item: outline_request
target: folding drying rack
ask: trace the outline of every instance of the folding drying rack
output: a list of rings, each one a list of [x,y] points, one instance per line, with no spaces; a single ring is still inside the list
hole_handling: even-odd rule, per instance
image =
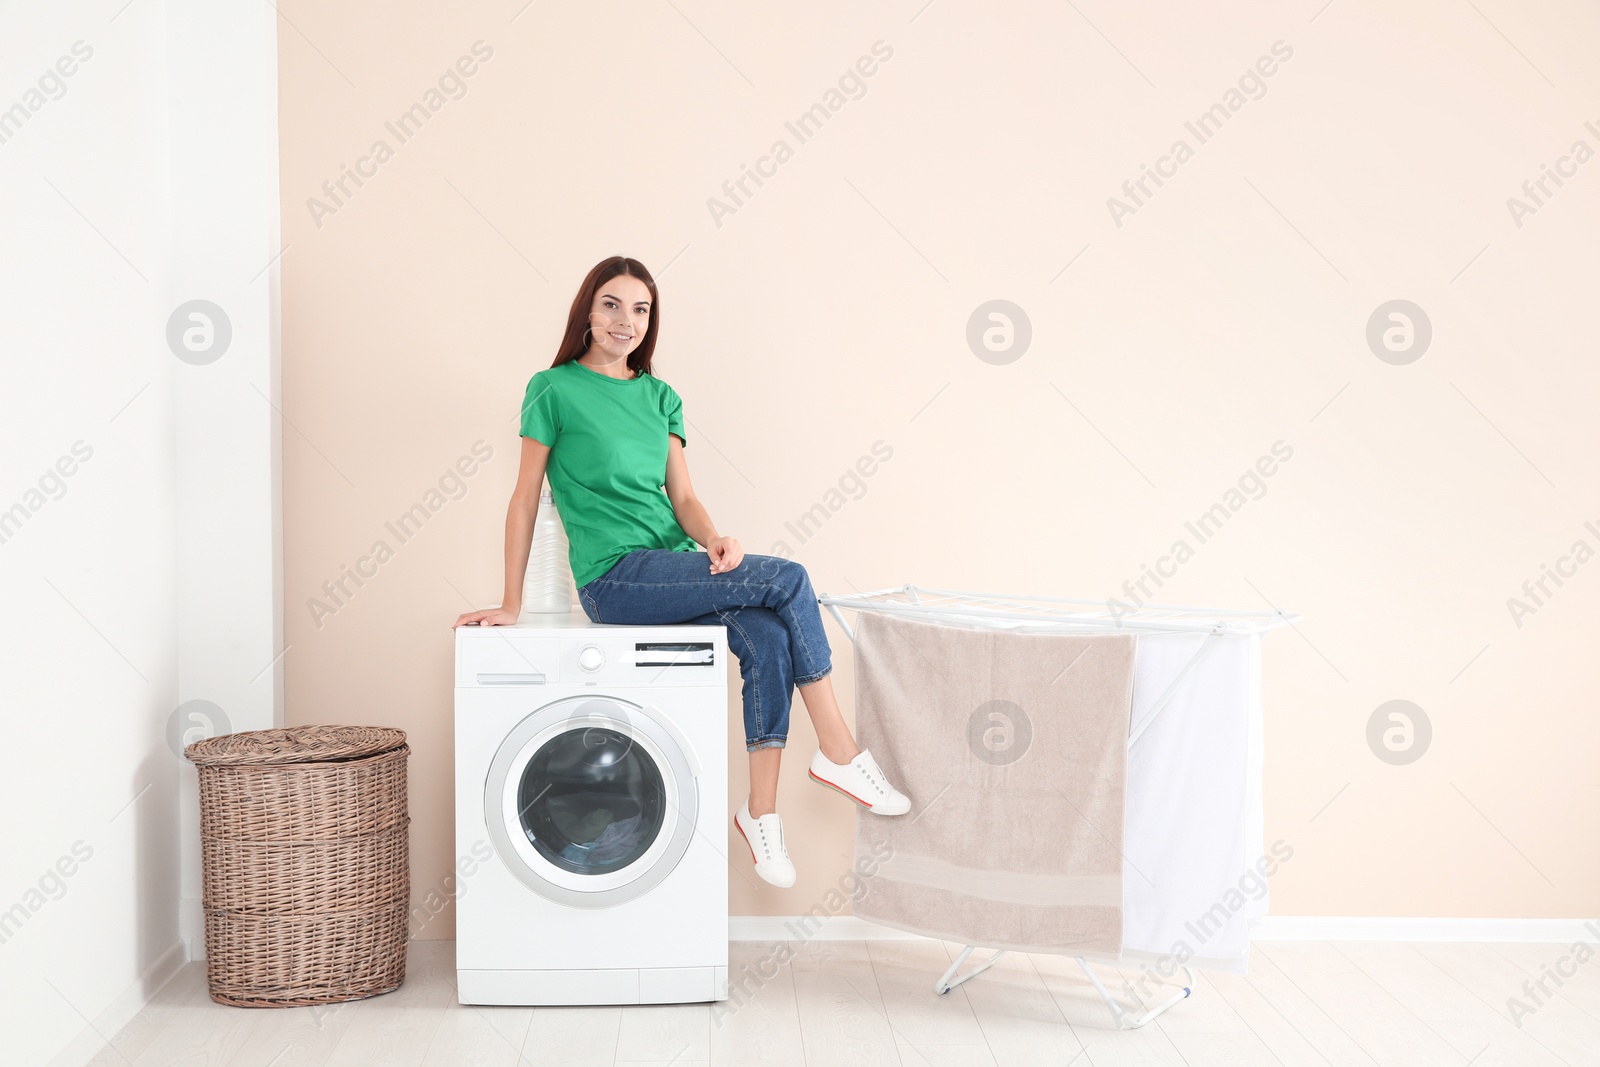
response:
[[[996,628],[1014,632],[1061,633],[1204,633],[1208,636],[1154,704],[1144,720],[1131,730],[1128,743],[1131,749],[1191,673],[1218,645],[1217,636],[1261,634],[1299,620],[1302,616],[1278,610],[1247,611],[1152,604],[1112,611],[1107,601],[989,594],[935,589],[908,584],[902,587],[835,596],[819,593],[817,601],[828,608],[853,644],[857,638],[839,608],[912,617],[970,628]],[[1141,1027],[1193,993],[1195,975],[1187,965],[1181,965],[1188,984],[1155,1007],[1142,1003],[1140,1012],[1129,1011],[1109,993],[1084,956],[1074,958],[1109,1009],[1120,1030]],[[968,943],[932,988],[941,995],[993,966],[1008,950],[998,949],[990,959],[964,974],[956,974],[977,946]]]

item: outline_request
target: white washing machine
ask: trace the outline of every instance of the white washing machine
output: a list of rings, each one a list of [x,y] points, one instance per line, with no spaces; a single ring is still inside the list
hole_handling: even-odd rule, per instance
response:
[[[727,776],[728,701],[726,627],[718,625],[634,626],[595,624],[577,609],[567,616],[526,615],[516,626],[456,628],[455,712],[458,990],[460,1003],[491,1005],[638,1004],[726,1000],[728,963]]]

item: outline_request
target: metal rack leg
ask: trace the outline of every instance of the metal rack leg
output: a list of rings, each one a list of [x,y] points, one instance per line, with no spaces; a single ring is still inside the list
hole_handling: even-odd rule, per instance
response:
[[[1192,970],[1186,964],[1182,967],[1187,984],[1158,1005],[1139,1014],[1131,1013],[1118,1002],[1106,988],[1085,958],[1074,957],[1109,1009],[1119,1029],[1135,1029],[1145,1025],[1165,1012],[1182,1000],[1192,996],[1195,982]],[[966,945],[948,969],[934,984],[934,991],[942,996],[956,986],[973,978],[995,964],[1008,950],[998,950],[988,961],[968,972],[957,976],[957,972],[974,951],[976,946]]]
[[[948,993],[950,989],[976,976],[995,964],[1000,958],[1006,954],[1006,950],[998,950],[991,959],[967,973],[958,977],[953,977],[974,950],[975,946],[967,945],[959,954],[948,970],[934,984],[934,991],[941,995]]]
[[[1191,969],[1184,964],[1183,969],[1188,984],[1163,1002],[1139,1015],[1134,1015],[1126,1011],[1104,986],[1087,961],[1082,957],[1074,957],[1109,1008],[1119,1029],[1133,1029],[1141,1027],[1165,1012],[1178,1002],[1191,996],[1194,988],[1194,977]]]

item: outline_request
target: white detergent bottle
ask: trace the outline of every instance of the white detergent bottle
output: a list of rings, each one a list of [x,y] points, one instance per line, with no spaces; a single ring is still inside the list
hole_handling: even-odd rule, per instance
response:
[[[569,560],[569,544],[550,489],[545,487],[542,491],[531,544],[523,591],[523,613],[570,613],[574,606],[574,583]]]

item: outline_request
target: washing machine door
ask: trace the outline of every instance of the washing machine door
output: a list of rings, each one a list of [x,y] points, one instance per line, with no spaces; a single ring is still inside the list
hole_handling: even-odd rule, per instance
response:
[[[525,885],[549,899],[575,907],[596,908],[613,906],[640,897],[668,875],[687,851],[698,817],[698,790],[693,765],[676,730],[655,711],[616,697],[574,697],[542,707],[520,722],[505,739],[492,762],[484,790],[488,833],[500,857]]]

